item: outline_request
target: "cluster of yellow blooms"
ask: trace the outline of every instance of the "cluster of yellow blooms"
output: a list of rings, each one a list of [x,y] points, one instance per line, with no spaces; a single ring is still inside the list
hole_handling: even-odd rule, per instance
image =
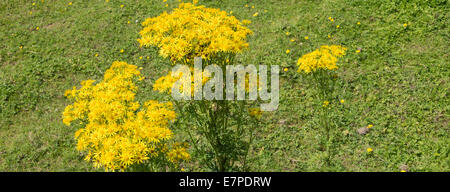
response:
[[[171,93],[173,84],[181,78],[183,74],[179,72],[179,76],[175,77],[172,77],[172,72],[168,72],[168,74],[157,79],[153,85],[153,90],[162,93],[166,93],[170,94]],[[211,73],[205,70],[206,71],[201,72],[202,78],[202,85],[203,85],[210,79]],[[192,96],[194,95],[194,91],[193,91],[195,87],[194,84],[194,68],[190,66],[191,76],[191,91],[190,95]],[[181,92],[183,91],[183,87],[181,85],[180,88],[180,92],[185,93]]]
[[[168,139],[172,138],[173,133],[169,128],[169,123],[175,119],[175,113],[173,109],[172,103],[162,103],[152,100],[148,101],[141,107],[139,103],[135,99],[137,88],[134,83],[134,81],[143,79],[137,66],[121,62],[116,61],[112,65],[105,73],[102,81],[94,85],[95,80],[86,80],[81,83],[82,87],[79,89],[74,88],[66,91],[65,96],[75,102],[71,105],[67,106],[63,114],[63,122],[68,125],[75,121],[84,127],[75,132],[75,138],[77,141],[77,150],[87,152],[85,160],[93,162],[95,167],[104,167],[106,171],[124,170],[132,164],[142,163],[150,158],[158,156],[162,151],[158,150]],[[173,157],[172,153],[184,152],[176,161],[187,160],[190,158],[186,151],[177,146],[171,150],[167,150],[166,154],[169,159]]]
[[[212,8],[208,8],[190,3],[180,3],[179,8],[176,8],[170,13],[165,12],[156,17],[146,19],[142,24],[144,28],[140,32],[141,38],[137,40],[141,46],[155,46],[159,48],[160,55],[166,58],[169,57],[171,61],[193,61],[193,57],[201,57],[209,59],[215,56],[219,53],[238,53],[249,46],[246,40],[248,35],[253,32],[245,26],[251,22],[247,20],[240,21],[226,12],[219,9]]]
[[[303,71],[306,73],[310,73],[311,71],[315,71],[319,69],[330,70],[334,70],[339,68],[336,64],[338,60],[338,58],[344,56],[347,49],[347,48],[343,47],[339,45],[335,45],[327,46],[329,45],[324,45],[312,52],[304,55],[302,57],[298,59],[297,63],[298,67],[299,65],[298,72]]]

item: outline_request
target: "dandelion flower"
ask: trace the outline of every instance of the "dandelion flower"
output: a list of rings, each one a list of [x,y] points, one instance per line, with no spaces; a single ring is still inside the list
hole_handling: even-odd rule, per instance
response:
[[[100,55],[97,53],[93,56],[98,57]]]
[[[120,53],[124,53],[124,49],[122,49],[121,48]]]
[[[310,38],[307,36],[305,36],[304,39],[307,40]]]
[[[289,40],[292,42],[293,42],[296,40],[294,39]]]
[[[255,8],[255,6],[251,6],[251,8]]]
[[[344,99],[341,99],[340,102],[341,103],[343,104],[345,101]]]
[[[367,152],[369,153],[373,151],[373,149],[371,148],[367,148]]]
[[[141,60],[144,58],[141,56],[138,58]]]
[[[360,49],[358,49],[354,52],[359,53],[361,52]]]
[[[287,72],[288,70],[288,68],[284,68],[284,71]]]
[[[41,28],[37,27],[36,26],[36,30],[39,30]]]
[[[336,25],[336,28],[340,28],[340,25]]]
[[[288,48],[286,51],[286,54],[289,54],[290,52],[290,50]]]
[[[256,12],[253,14],[253,17],[259,16],[257,15],[260,13]]]
[[[68,5],[70,6],[74,3],[71,2],[69,2]]]
[[[249,8],[248,4],[245,4],[246,9],[248,6]]]
[[[370,124],[366,127],[368,128],[372,128],[373,126],[373,124]]]
[[[289,32],[284,33],[287,35],[288,35],[291,33]]]
[[[362,23],[358,22],[357,21],[357,25],[360,25]]]
[[[405,28],[408,26],[405,22],[403,25],[404,29]]]
[[[329,101],[324,101],[322,106],[325,107],[327,107],[329,105]]]
[[[125,6],[122,4],[119,6],[122,8]]]

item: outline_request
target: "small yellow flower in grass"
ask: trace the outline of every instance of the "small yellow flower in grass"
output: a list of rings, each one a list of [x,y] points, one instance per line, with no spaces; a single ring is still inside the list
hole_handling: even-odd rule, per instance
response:
[[[150,57],[148,56],[145,58],[150,59]]]
[[[253,17],[259,16],[257,15],[260,13],[256,12],[253,14]]]
[[[132,21],[127,21],[128,24],[132,23],[130,22]]]
[[[230,11],[229,14],[232,14],[233,12],[234,11]]]
[[[124,53],[124,49],[122,49],[121,48],[120,53]]]
[[[32,5],[34,6],[36,3],[33,2]]]
[[[334,22],[334,19],[331,17],[329,17],[328,20],[331,20],[329,21]]]
[[[105,2],[109,2],[111,0],[105,0]]]
[[[373,126],[373,124],[370,124],[366,127],[368,128],[372,128]]]
[[[293,42],[296,40],[294,39],[289,40],[292,42]]]
[[[343,104],[345,101],[344,99],[341,99],[340,102],[341,103]]]
[[[255,8],[255,6],[251,6],[251,8]]]
[[[138,58],[141,60],[144,58],[141,56]]]
[[[31,11],[29,13],[31,16],[33,12]]]
[[[371,148],[367,148],[367,152],[370,153],[374,150]]]
[[[340,25],[336,25],[336,28],[340,28]]]
[[[287,72],[288,70],[288,68],[284,68],[284,71]]]
[[[304,39],[307,40],[310,38],[307,36],[305,36]]]
[[[402,170],[399,172],[406,172],[406,170]]]
[[[121,4],[120,7],[123,8],[124,6],[124,4]]]
[[[163,2],[167,2],[167,0],[163,0]]]
[[[68,5],[70,6],[74,3],[71,2],[69,2]]]
[[[287,32],[284,34],[289,35],[290,35],[290,32]]]
[[[186,170],[183,168],[181,168],[181,171],[184,172]]]
[[[329,101],[324,101],[322,106],[325,107],[327,107],[329,105]]]
[[[267,13],[268,11],[269,10],[264,10],[264,13]]]
[[[98,57],[100,55],[97,53],[96,52],[95,57]]]
[[[408,26],[405,22],[403,25],[404,29],[405,28]]]
[[[165,7],[168,7],[168,4],[165,4]]]
[[[357,21],[357,25],[360,25],[362,23],[358,22]]]
[[[139,67],[139,70],[142,70],[143,68],[144,67]]]
[[[22,49],[23,47],[24,46],[19,46],[19,49]]]
[[[331,36],[332,35],[328,34],[328,38],[331,38]]]
[[[39,30],[41,28],[37,27],[36,26],[36,30]]]
[[[289,54],[290,52],[290,50],[288,48],[286,51],[286,54]]]
[[[249,7],[248,4],[245,4],[245,7]]]
[[[362,51],[359,49],[358,49],[354,52],[359,53]]]

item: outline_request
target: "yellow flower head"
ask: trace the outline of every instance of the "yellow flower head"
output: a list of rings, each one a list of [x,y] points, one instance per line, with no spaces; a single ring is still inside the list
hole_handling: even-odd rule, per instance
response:
[[[261,118],[262,114],[262,112],[260,108],[250,108],[248,109],[250,116],[254,117],[258,119]]]
[[[286,54],[289,54],[290,52],[290,50],[288,48],[286,51]]]
[[[75,121],[84,126],[75,132],[75,138],[77,142],[77,150],[86,152],[85,160],[93,163],[95,167],[103,167],[107,171],[124,170],[131,165],[141,163],[146,160],[150,160],[162,153],[162,144],[173,136],[172,132],[169,128],[169,123],[175,119],[175,112],[171,103],[162,103],[152,100],[145,102],[142,106],[135,99],[137,88],[134,82],[141,78],[140,72],[136,66],[117,61],[105,72],[103,79],[95,85],[93,80],[88,80],[81,82],[81,88],[74,88],[65,92],[65,96],[74,102],[66,107],[63,113],[63,122],[68,125]],[[178,148],[182,153],[183,160],[190,156],[186,152]]]
[[[247,36],[253,32],[243,25],[245,24],[226,12],[219,9],[211,8],[207,8],[203,6],[197,6],[191,3],[182,3],[170,13],[165,12],[156,17],[146,19],[142,24],[144,28],[140,32],[141,38],[138,39],[140,46],[154,46],[159,48],[159,54],[164,57],[168,57],[173,61],[193,61],[193,58],[202,55],[208,58],[214,57],[220,53],[231,53],[235,54],[240,52],[244,49],[248,47]]]
[[[304,55],[300,58],[298,59],[297,64],[299,67],[298,72],[302,71],[306,73],[314,72],[315,71],[319,69],[328,70],[334,70],[338,69],[337,63],[338,59],[339,58],[345,55],[346,48],[339,45],[335,45],[327,46],[329,45],[324,45],[312,52]]]
[[[373,151],[373,149],[371,148],[367,148],[367,152],[369,153]]]

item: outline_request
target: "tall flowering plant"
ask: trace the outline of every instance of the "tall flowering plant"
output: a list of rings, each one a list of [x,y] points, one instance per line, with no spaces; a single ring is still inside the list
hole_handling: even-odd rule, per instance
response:
[[[345,55],[347,48],[339,45],[325,45],[317,49],[300,57],[297,62],[298,68],[298,72],[304,74],[311,82],[318,92],[317,97],[321,102],[320,119],[323,132],[325,136],[322,141],[326,146],[326,150],[328,153],[328,160],[330,159],[331,153],[330,149],[330,145],[332,145],[332,139],[330,134],[331,130],[330,120],[329,115],[331,108],[331,103],[333,94],[335,87],[335,83],[336,77],[335,71],[339,68],[337,64],[339,59]]]
[[[191,159],[186,150],[187,146],[176,143],[171,148],[168,143],[174,135],[169,128],[170,123],[176,118],[172,103],[162,103],[152,100],[145,102],[142,106],[135,99],[137,88],[135,82],[143,79],[137,66],[115,61],[105,73],[102,81],[95,84],[95,80],[82,81],[80,89],[74,88],[65,92],[65,96],[74,102],[65,108],[63,115],[63,122],[67,125],[79,128],[74,135],[77,142],[77,149],[85,154],[85,160],[92,162],[95,167],[101,167],[108,171],[124,171],[128,170],[137,171],[161,170],[167,167],[176,168],[180,162]]]
[[[138,41],[142,47],[158,47],[160,56],[168,59],[174,64],[183,64],[189,66],[191,73],[195,73],[198,69],[194,67],[194,58],[202,58],[203,65],[210,65],[215,64],[225,71],[227,65],[232,65],[236,55],[248,47],[247,36],[253,32],[245,26],[251,22],[247,20],[241,21],[226,12],[218,9],[199,6],[194,3],[182,3],[170,13],[165,12],[156,17],[146,19],[142,24],[143,28],[140,32],[140,37]],[[196,100],[174,101],[176,107],[181,115],[178,121],[189,138],[202,163],[212,170],[223,171],[230,171],[240,167],[242,171],[246,167],[246,159],[253,136],[253,131],[261,113],[256,109],[249,113],[247,109],[250,104],[246,101],[215,100],[217,99],[207,100]],[[175,76],[170,73],[156,80],[153,86],[154,90],[163,93],[170,93],[175,82],[179,80],[181,76]],[[206,71],[201,71],[202,76],[201,81],[202,86],[208,82],[211,74]],[[191,82],[193,92],[187,93],[191,98],[198,87],[194,86],[194,78],[186,80]],[[223,75],[221,79],[225,79],[225,74],[215,74],[213,75]],[[214,89],[222,89],[221,86]]]

